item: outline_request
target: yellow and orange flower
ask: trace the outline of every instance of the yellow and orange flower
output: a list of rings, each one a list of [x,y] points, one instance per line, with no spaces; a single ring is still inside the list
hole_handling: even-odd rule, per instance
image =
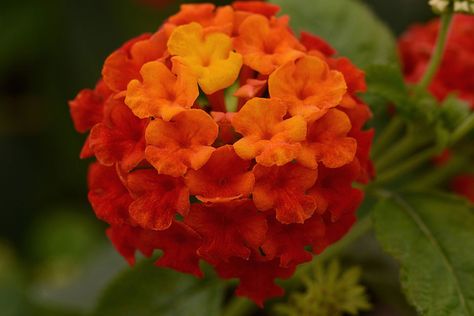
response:
[[[128,85],[125,102],[137,117],[144,118],[155,117],[168,121],[176,114],[192,107],[199,94],[195,76],[190,73],[185,67],[175,67],[176,73],[175,76],[167,66],[160,62],[156,61],[144,64],[140,71],[143,81],[136,80],[132,80]]]
[[[194,109],[178,113],[172,120],[168,122],[158,119],[152,121],[149,125],[146,131],[146,140],[148,145],[145,151],[145,155],[150,164],[154,166],[158,173],[174,176],[181,176],[185,174],[188,168],[196,170],[200,169],[209,159],[215,148],[211,146],[217,137],[218,131],[218,126],[210,116],[202,110]]]
[[[321,58],[314,56],[305,56],[295,61],[289,62],[280,67],[269,76],[269,93],[272,98],[278,98],[284,100],[289,106],[289,112],[293,115],[301,115],[307,120],[312,122],[325,114],[328,109],[335,107],[340,104],[347,89],[346,83],[343,75],[339,71],[331,70],[326,62]]]
[[[70,105],[75,127],[80,132],[91,131],[82,151],[81,157],[95,156],[98,162],[92,165],[89,175],[89,198],[97,216],[111,225],[107,233],[119,252],[132,264],[137,250],[150,257],[157,248],[164,252],[157,265],[200,276],[199,260],[204,260],[214,266],[222,278],[239,278],[241,282],[236,293],[250,298],[261,305],[266,298],[283,294],[273,279],[290,277],[295,267],[343,236],[355,220],[354,212],[361,201],[362,193],[351,186],[354,181],[368,181],[372,172],[369,155],[372,133],[362,130],[370,115],[369,108],[358,99],[356,93],[365,89],[364,75],[346,59],[332,57],[334,50],[320,38],[304,33],[300,40],[289,30],[287,17],[276,17],[279,7],[263,2],[249,1],[218,8],[211,4],[183,5],[180,12],[169,18],[155,34],[141,36],[129,42],[108,57],[103,68],[103,76],[95,90],[83,90]]]
[[[173,57],[172,59],[174,66],[182,64],[189,68],[196,77],[200,87],[205,93],[209,95],[226,88],[232,85],[237,78],[242,64],[242,56],[232,50],[232,39],[225,34],[217,32],[209,34],[205,34],[202,26],[198,23],[192,22],[192,23],[180,26],[175,29],[168,40],[168,49]]]
[[[239,35],[234,40],[234,46],[237,51],[243,55],[244,64],[265,75],[270,75],[277,67],[304,55],[304,46],[288,31],[286,23],[282,23],[274,18],[270,19],[258,14],[254,14],[247,17],[240,26],[238,31]]]
[[[253,189],[255,178],[250,169],[250,162],[243,160],[237,156],[231,145],[227,145],[218,148],[211,156],[207,163],[200,170],[190,170],[185,177],[187,185],[193,195],[203,202],[225,202],[249,196]]]
[[[295,116],[285,120],[284,118],[287,113],[287,109],[286,104],[278,100],[270,99],[254,98],[247,102],[239,112],[235,114],[232,120],[232,124],[237,132],[244,136],[234,144],[235,152],[242,158],[247,160],[255,158],[257,163],[267,166],[277,165],[279,166],[284,165],[296,158],[301,150],[301,142],[305,140],[307,127],[304,119],[300,116]]]

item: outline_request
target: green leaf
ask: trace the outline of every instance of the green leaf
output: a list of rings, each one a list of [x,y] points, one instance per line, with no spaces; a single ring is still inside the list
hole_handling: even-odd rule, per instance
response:
[[[379,63],[366,67],[366,75],[368,90],[364,98],[379,98],[396,106],[397,112],[406,119],[413,122],[418,126],[421,124],[428,125],[434,125],[439,124],[442,119],[442,108],[434,97],[428,92],[412,94],[405,83],[405,80],[399,65],[395,64],[380,65]],[[458,119],[461,111],[461,105],[453,99],[447,102],[444,116],[451,121]],[[442,122],[443,126],[447,125]]]
[[[396,61],[395,39],[390,31],[371,11],[367,6],[356,0],[315,0],[311,1],[303,0],[272,0],[270,1],[281,6],[283,14],[291,16],[291,25],[295,31],[307,31],[322,37],[337,49],[340,55],[350,57],[360,68],[375,63],[386,63]]]
[[[368,87],[368,93],[382,98],[393,103],[399,107],[402,107],[406,105],[408,97],[408,90],[405,84],[403,76],[400,67],[394,63],[390,65],[370,65],[366,70],[366,76]]]
[[[409,301],[421,315],[434,316],[474,316],[474,210],[473,206],[461,198],[439,193],[406,193],[402,195],[387,193],[385,199],[378,204],[375,210],[375,225],[377,237],[386,251],[397,259],[401,265],[400,277],[403,289]]]
[[[157,316],[191,316],[195,315],[220,316],[224,292],[223,285],[219,280],[208,276],[203,279],[196,279],[195,277],[170,270],[157,267],[147,260],[126,271],[113,281],[100,300],[93,315],[100,316]]]
[[[456,97],[455,95],[449,95],[441,104],[440,114],[445,126],[451,130],[453,130],[459,126],[469,115],[471,111],[469,103]]]

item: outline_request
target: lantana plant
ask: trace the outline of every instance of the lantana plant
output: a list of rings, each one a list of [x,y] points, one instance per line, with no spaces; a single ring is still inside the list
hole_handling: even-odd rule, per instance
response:
[[[362,68],[336,50],[316,33],[292,31],[289,15],[279,15],[280,7],[272,2],[247,1],[219,7],[212,4],[185,4],[153,33],[146,33],[126,42],[107,57],[95,88],[82,90],[69,104],[75,128],[87,136],[80,158],[95,158],[88,171],[89,200],[97,217],[108,224],[107,236],[130,265],[135,265],[137,252],[154,260],[157,269],[168,268],[200,278],[237,279],[238,283],[225,283],[246,299],[218,302],[225,316],[250,314],[257,305],[279,314],[339,315],[367,310],[372,305],[360,280],[363,265],[340,273],[341,267],[333,262],[326,271],[320,263],[329,258],[342,256],[349,246],[374,229],[382,247],[400,262],[402,286],[409,301],[421,315],[471,315],[474,311],[474,234],[474,207],[460,197],[425,189],[450,186],[472,198],[474,182],[467,174],[452,178],[473,167],[472,141],[474,94],[474,18],[453,15],[460,3],[451,1],[429,1],[442,20],[411,28],[398,42],[404,72],[396,62],[365,61]],[[290,299],[281,298],[275,309],[269,299],[286,294]],[[307,290],[299,292],[302,278]],[[290,279],[284,283],[275,284],[275,279]],[[302,0],[282,7],[291,9]],[[438,161],[453,152],[454,157]]]

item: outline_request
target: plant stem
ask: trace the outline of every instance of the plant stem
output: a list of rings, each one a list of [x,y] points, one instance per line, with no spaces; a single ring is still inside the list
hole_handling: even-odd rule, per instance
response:
[[[447,40],[453,16],[453,12],[449,10],[441,16],[441,25],[436,44],[431,59],[427,68],[422,78],[419,82],[416,88],[417,91],[423,91],[427,89],[431,83],[438,70],[440,64],[441,64],[444,53]]]
[[[413,171],[424,163],[428,161],[441,150],[436,146],[428,149],[410,158],[404,162],[387,171],[382,173],[377,177],[375,182],[371,185],[377,186],[383,183],[385,183],[396,178],[401,175],[406,174]]]
[[[418,135],[414,135],[414,133],[407,133],[403,139],[396,143],[392,146],[382,155],[375,161],[375,166],[378,173],[389,167],[393,165],[400,160],[405,157],[411,154],[421,146],[425,145],[431,140],[424,136],[420,138]]]
[[[469,163],[469,158],[464,156],[453,156],[445,165],[439,166],[435,168],[430,168],[430,170],[424,174],[420,176],[409,184],[408,188],[413,190],[417,190],[430,188],[434,188],[442,184],[451,178],[458,173],[464,170]]]
[[[474,128],[474,113],[471,113],[456,129],[451,136],[451,145],[456,143],[457,142],[461,139]]]
[[[257,310],[259,308],[253,302],[246,298],[236,297],[234,297],[229,303],[225,309],[222,315],[223,316],[239,316],[248,315],[253,312]]]
[[[398,116],[396,116],[391,119],[389,123],[382,132],[376,140],[374,145],[372,149],[372,157],[378,157],[381,152],[394,140],[404,127],[404,121]]]

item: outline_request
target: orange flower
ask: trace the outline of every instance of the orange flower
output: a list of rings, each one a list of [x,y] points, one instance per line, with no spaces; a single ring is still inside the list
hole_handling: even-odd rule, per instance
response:
[[[308,126],[308,133],[307,140],[303,143],[303,147],[297,160],[303,165],[309,168],[316,168],[318,163],[321,162],[327,167],[332,168],[338,168],[347,164],[353,160],[357,149],[357,141],[353,138],[346,136],[351,129],[351,122],[348,116],[342,111],[335,109],[331,109],[321,118]]]
[[[128,85],[125,102],[131,109],[135,115],[141,118],[155,117],[168,121],[175,115],[183,110],[191,108],[199,94],[196,79],[185,67],[174,67],[178,75],[174,75],[163,63],[155,61],[145,64],[140,71],[143,81],[133,80]]]
[[[314,185],[317,178],[317,171],[303,167],[295,163],[291,163],[281,167],[274,166],[269,168],[259,165],[254,166],[254,172],[256,180],[254,191],[252,193],[255,205],[259,210],[264,211],[275,209],[277,220],[284,224],[303,223],[312,216],[317,206],[313,197],[306,194],[306,190],[310,189]]]
[[[205,165],[197,171],[191,170],[186,174],[186,183],[189,188],[192,195],[198,195],[195,197],[204,202],[225,202],[243,197],[247,197],[251,192],[254,186],[255,178],[252,172],[248,170],[250,166],[250,161],[243,160],[236,155],[232,146],[227,145],[217,149]]]
[[[215,148],[211,146],[217,137],[218,133],[218,126],[214,121],[206,112],[196,109],[192,109],[177,114],[172,120],[168,122],[158,119],[151,121],[146,131],[146,140],[148,145],[145,152],[146,158],[157,170],[161,174],[165,174],[173,176],[180,176],[185,174],[188,168],[199,169],[207,162]]]
[[[280,166],[289,162],[296,158],[300,152],[301,146],[299,142],[304,140],[306,136],[306,123],[302,117],[296,116],[286,120],[283,119],[287,112],[287,108],[285,104],[277,100],[258,98],[254,98],[247,102],[238,113],[235,114],[232,120],[232,124],[237,131],[244,136],[234,144],[234,148],[237,154],[242,158],[247,160],[255,158],[258,163],[267,166],[277,165]]]
[[[174,64],[178,62],[188,67],[196,77],[201,89],[207,94],[212,94],[219,90],[226,88],[232,85],[237,78],[242,64],[242,56],[232,51],[232,41],[230,37],[223,33],[217,33],[205,34],[203,28],[200,24],[194,22],[189,24],[177,27],[171,35],[167,45],[170,53],[174,56],[172,59]]]
[[[294,60],[303,55],[304,48],[297,40],[287,29],[286,25],[282,25],[275,22],[273,23],[264,16],[255,14],[248,17],[242,23],[239,28],[239,36],[234,39],[234,46],[237,51],[244,56],[244,64],[261,73],[268,75],[279,66],[289,61]]]
[[[221,32],[229,35],[232,31],[234,14],[232,7],[226,6],[217,8],[212,4],[206,3],[204,4],[184,4],[180,6],[180,12],[168,19],[168,23],[178,26],[196,22],[200,24],[204,29],[204,33]]]
[[[343,76],[339,71],[330,70],[328,65],[323,59],[313,56],[305,56],[296,61],[285,64],[270,75],[269,80],[269,93],[272,98],[280,98],[289,104],[289,112],[293,115],[302,115],[309,121],[313,121],[325,114],[327,110],[338,105],[341,101],[347,89]]]
[[[238,36],[239,29],[241,24],[250,16],[257,14],[262,15],[270,19],[276,15],[280,10],[280,6],[260,1],[247,1],[243,2],[239,1],[240,2],[235,2],[231,5],[234,9],[234,25],[233,34]]]
[[[233,3],[232,6],[234,10],[247,13],[248,15],[255,14],[259,14],[265,16],[269,18],[274,16],[280,11],[280,7],[277,5],[260,1],[246,0],[248,1],[238,1]]]
[[[109,88],[115,92],[123,91],[127,89],[127,84],[132,80],[140,77],[139,72],[141,67],[144,63],[166,57],[166,35],[164,31],[160,31],[150,36],[150,34],[145,34],[129,41],[116,51],[111,54],[105,61],[102,71],[103,79]]]

